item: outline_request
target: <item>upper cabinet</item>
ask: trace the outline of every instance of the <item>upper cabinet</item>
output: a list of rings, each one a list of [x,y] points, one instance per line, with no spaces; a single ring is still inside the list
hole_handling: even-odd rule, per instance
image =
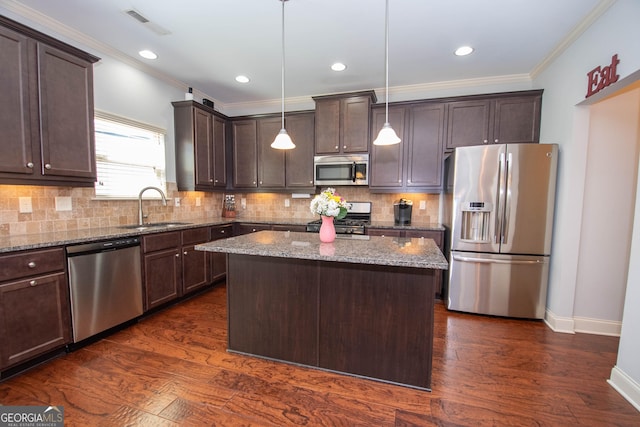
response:
[[[315,154],[320,155],[346,153],[352,153],[367,152],[370,138],[370,119],[371,105],[376,102],[375,91],[365,91],[344,94],[313,97],[316,104],[315,115]]]
[[[446,150],[450,151],[457,147],[487,144],[520,143],[529,142],[535,143],[539,142],[539,134],[541,107],[542,90],[502,94],[488,98],[477,98],[470,100],[453,101],[447,104],[448,116]]]
[[[313,113],[294,113],[286,116],[285,121],[285,126],[296,147],[291,150],[280,150],[272,148],[271,144],[281,128],[281,115],[237,120],[232,122],[233,136],[233,189],[277,190],[292,189],[313,189],[313,144],[314,118]]]
[[[403,104],[389,106],[389,122],[401,139],[399,144],[387,146],[379,146],[371,145],[371,171],[369,187],[372,192],[433,192],[441,190],[442,186],[443,149],[445,118],[445,104],[438,102]],[[372,112],[372,134],[379,131],[385,120],[385,106],[375,106]]]
[[[225,188],[227,183],[226,176],[225,146],[226,142],[226,120],[220,117],[210,108],[193,101],[179,101],[172,103],[174,110],[174,117],[176,152],[176,173],[178,189],[182,191],[208,191]]]
[[[6,18],[0,17],[0,120],[0,183],[15,184],[93,186],[96,178],[94,128],[93,81],[93,64],[98,58]]]

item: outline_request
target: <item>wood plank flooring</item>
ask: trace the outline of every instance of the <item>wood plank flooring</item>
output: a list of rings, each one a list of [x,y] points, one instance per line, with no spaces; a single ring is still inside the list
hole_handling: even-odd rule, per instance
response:
[[[640,426],[640,414],[605,382],[616,360],[618,338],[581,334],[571,335],[554,333],[539,321],[512,320],[448,312],[439,304],[436,309],[432,392],[428,392],[239,355],[226,353],[226,291],[224,285],[146,318],[136,324],[90,345],[25,372],[0,383],[0,403],[4,405],[64,405],[66,426],[283,426],[287,425],[334,426]]]

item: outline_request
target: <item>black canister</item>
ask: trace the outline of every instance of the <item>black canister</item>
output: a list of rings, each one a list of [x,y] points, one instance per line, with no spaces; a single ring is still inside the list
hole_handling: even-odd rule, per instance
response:
[[[412,205],[412,201],[407,199],[402,198],[394,203],[394,221],[395,225],[411,225]]]

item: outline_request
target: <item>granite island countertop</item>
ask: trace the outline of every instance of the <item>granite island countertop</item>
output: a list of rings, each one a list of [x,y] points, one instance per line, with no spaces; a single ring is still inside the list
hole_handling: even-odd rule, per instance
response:
[[[253,233],[196,245],[196,250],[234,254],[324,261],[436,269],[448,269],[448,263],[440,250],[432,239],[345,235],[339,235],[333,243],[321,243],[317,233],[286,232],[282,231],[261,231]]]

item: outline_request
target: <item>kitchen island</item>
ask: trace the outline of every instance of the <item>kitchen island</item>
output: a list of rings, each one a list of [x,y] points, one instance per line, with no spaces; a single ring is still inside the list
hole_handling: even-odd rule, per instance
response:
[[[435,271],[448,268],[448,263],[434,242],[428,239],[357,236],[339,237],[332,243],[321,243],[316,233],[263,231],[198,245],[197,250],[227,253],[228,337],[228,351],[247,354],[424,389],[430,389],[431,376]]]

